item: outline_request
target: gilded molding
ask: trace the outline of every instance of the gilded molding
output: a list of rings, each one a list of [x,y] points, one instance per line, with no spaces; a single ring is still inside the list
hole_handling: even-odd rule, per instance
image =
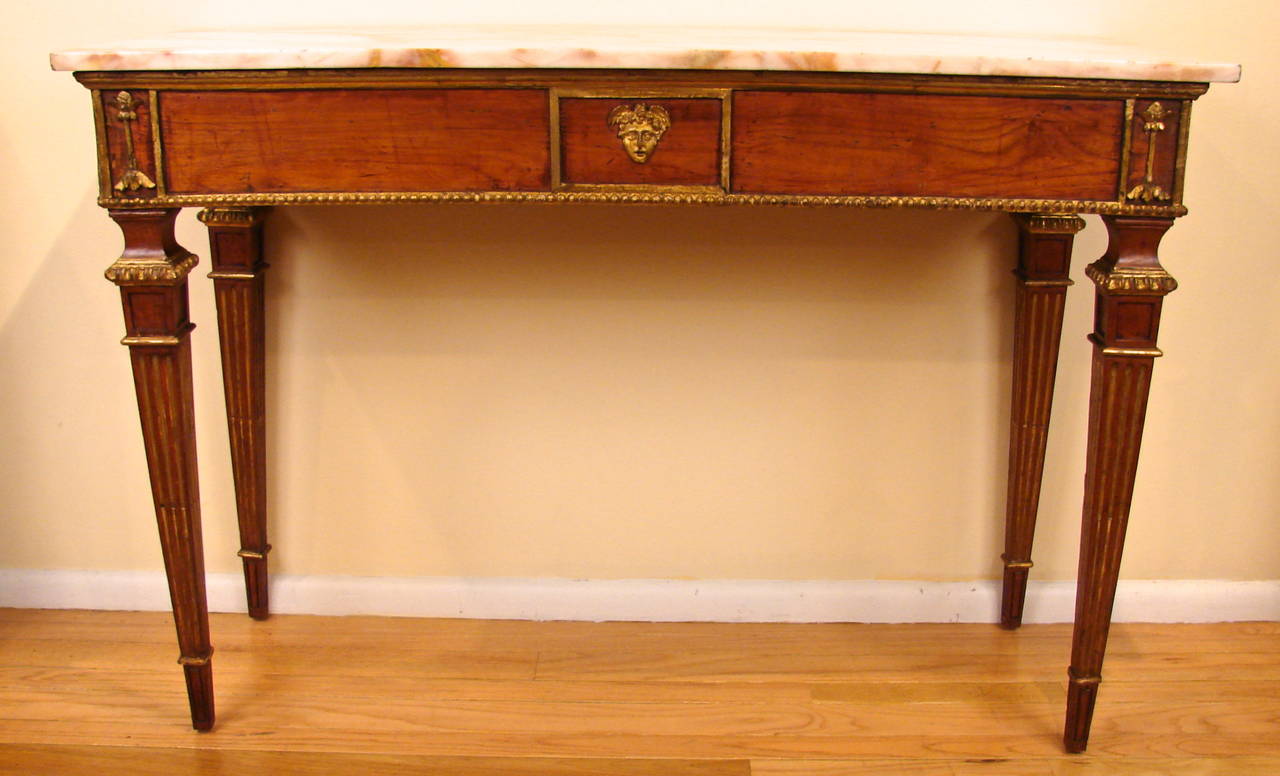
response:
[[[197,213],[198,220],[210,227],[222,226],[241,227],[253,226],[262,220],[261,208],[246,207],[232,208],[209,207],[201,210]]]
[[[1000,556],[1005,568],[1012,569],[1029,569],[1034,567],[1034,563],[1030,560],[1023,561],[1009,560],[1006,553]]]
[[[1131,166],[1132,131],[1136,100],[1132,97],[1124,101],[1123,126],[1121,145],[1121,152],[1120,173],[1117,184],[1118,191],[1117,196],[1120,203],[1125,203]]]
[[[1100,351],[1103,355],[1114,356],[1141,357],[1157,358],[1162,356],[1163,352],[1158,348],[1134,348],[1112,347],[1103,346],[1100,340],[1090,340],[1096,342],[1100,346]]]
[[[108,122],[103,104],[103,93],[99,90],[91,90],[97,157],[98,187],[100,194],[110,191],[112,185],[110,169],[110,153],[107,138],[107,126]]]
[[[121,339],[120,344],[132,347],[136,346],[151,347],[173,347],[181,344],[183,338],[176,336],[156,335],[158,336],[127,336]]]
[[[1067,288],[1074,285],[1074,281],[1069,279],[1055,280],[1048,280],[1028,279],[1024,271],[1018,270],[1014,270],[1015,277],[1018,277],[1021,285],[1028,288]]]
[[[1179,116],[1179,134],[1174,169],[1174,184],[1173,201],[1180,204],[1183,200],[1186,165],[1189,141],[1190,120],[1193,101],[1185,100],[1182,104]]]
[[[687,184],[649,184],[641,183],[637,184],[629,183],[584,183],[562,182],[557,192],[583,192],[626,193],[630,192],[643,194],[660,192],[664,194],[682,195],[687,194],[695,194],[722,195],[724,190],[722,186],[714,184],[709,185]]]
[[[1024,230],[1031,233],[1060,234],[1076,234],[1085,227],[1085,222],[1079,216],[1067,214],[1038,213],[1034,214],[1014,214]]]
[[[1073,684],[1082,685],[1096,685],[1100,683],[1102,678],[1100,674],[1078,674],[1074,668],[1068,668],[1069,681]]]
[[[258,205],[325,204],[365,204],[423,202],[496,203],[515,202],[563,202],[686,205],[765,205],[815,207],[910,208],[942,210],[970,210],[1050,214],[1067,212],[1130,216],[1175,217],[1186,215],[1187,209],[1181,205],[1151,205],[1089,200],[1055,200],[1012,198],[963,198],[915,196],[823,195],[692,193],[670,192],[656,186],[651,190],[610,191],[490,192],[335,192],[255,193],[171,195],[149,199],[144,203],[128,199],[103,198],[98,201],[101,207],[122,209],[165,206],[177,207],[192,206],[216,207]]]
[[[720,147],[720,184],[726,193],[731,190],[733,101],[732,92],[728,92],[721,98]]]
[[[1163,296],[1177,289],[1177,281],[1164,269],[1112,269],[1105,260],[1099,260],[1087,266],[1086,274],[1095,284],[1100,292],[1112,294],[1156,295]]]
[[[187,276],[198,263],[197,255],[184,251],[170,260],[149,259],[139,260],[122,257],[107,268],[104,273],[105,278],[119,286],[132,285],[175,285],[184,281]]]
[[[186,666],[203,666],[210,663],[214,650],[210,648],[207,654],[200,656],[180,656],[177,662],[181,665]]]
[[[159,98],[157,90],[149,90],[148,95],[149,112],[150,116],[154,166],[156,181],[156,194],[163,195],[168,194],[165,177],[164,156],[164,146],[162,139],[160,120]]]

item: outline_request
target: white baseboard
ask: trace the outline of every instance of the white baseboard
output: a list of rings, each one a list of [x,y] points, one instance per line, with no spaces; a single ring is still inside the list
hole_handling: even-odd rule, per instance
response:
[[[999,582],[821,581],[715,580],[708,581],[519,579],[513,578],[381,578],[277,575],[272,578],[271,611],[284,614],[363,615],[586,621],[850,622],[994,622],[999,618]],[[1116,622],[1202,622],[1280,620],[1280,581],[1168,580],[1144,581],[1120,581],[1114,615]],[[0,570],[0,607],[122,610],[165,610],[170,607],[164,575],[156,572],[30,570]],[[1025,623],[1070,622],[1074,614],[1074,582],[1031,582],[1028,590]],[[242,577],[237,574],[210,574],[207,583],[211,611],[245,612]]]

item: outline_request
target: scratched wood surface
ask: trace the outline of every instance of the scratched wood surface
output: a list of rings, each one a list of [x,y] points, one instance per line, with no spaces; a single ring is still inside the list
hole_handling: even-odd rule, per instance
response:
[[[1012,634],[989,625],[819,625],[583,623],[278,616],[256,623],[241,615],[212,615],[219,717],[215,732],[201,735],[190,730],[181,678],[173,669],[172,621],[165,613],[53,611],[0,609],[0,774],[221,774],[226,773],[631,776],[962,776],[1243,775],[1280,773],[1280,623],[1115,626],[1089,754],[1065,756],[1060,741],[1070,626],[1027,626]]]

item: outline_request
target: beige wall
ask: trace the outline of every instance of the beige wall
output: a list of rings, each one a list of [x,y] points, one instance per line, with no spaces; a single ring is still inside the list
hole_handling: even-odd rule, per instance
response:
[[[972,579],[996,576],[1002,529],[1014,232],[1003,216],[964,213],[458,205],[278,210],[271,223],[269,436],[274,569],[287,573],[621,578]],[[1187,202],[1193,214],[1169,233],[1162,256],[1183,287],[1169,299],[1124,573],[1127,578],[1280,578],[1278,282],[1280,108],[1277,4],[1268,0],[1078,0],[1072,3],[835,2],[477,2],[439,10],[419,2],[18,2],[4,29],[0,231],[6,243],[0,310],[0,568],[156,569],[160,567],[116,293],[100,276],[121,245],[117,230],[96,207],[88,94],[67,75],[48,72],[47,50],[99,40],[242,22],[400,25],[433,21],[581,21],[787,24],[1027,35],[1110,36],[1194,58],[1243,62],[1244,82],[1216,87],[1196,105]],[[1073,578],[1081,497],[1091,295],[1082,267],[1102,252],[1101,223],[1092,216],[1078,244],[1038,540],[1037,579]],[[193,274],[196,380],[209,570],[234,572],[236,542],[209,280]],[[184,244],[205,254],[204,235],[189,211],[179,225]]]

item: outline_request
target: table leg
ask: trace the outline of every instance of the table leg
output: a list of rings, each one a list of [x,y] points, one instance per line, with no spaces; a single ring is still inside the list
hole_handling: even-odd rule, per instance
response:
[[[199,212],[199,218],[208,227],[221,352],[224,387],[241,548],[237,554],[242,558],[249,615],[255,619],[267,619],[269,612],[267,555],[271,548],[267,541],[266,504],[265,363],[264,262],[262,248],[262,208],[209,208]]]
[[[1067,288],[1073,282],[1069,279],[1071,252],[1074,235],[1084,227],[1084,221],[1075,215],[1015,214],[1019,235],[1018,285],[1016,295],[1005,549],[1001,557],[1004,564],[1001,626],[1011,629],[1021,626],[1042,477]]]
[[[194,727],[198,730],[211,730],[214,720],[211,655],[206,597],[196,453],[189,332],[193,327],[188,318],[187,277],[197,258],[177,244],[173,228],[178,209],[109,211],[124,233],[125,252],[104,274],[121,289],[126,332],[123,342],[130,351],[147,461],[178,639]]]
[[[1106,216],[1110,244],[1104,257],[1088,267],[1087,273],[1096,285],[1095,332],[1089,337],[1094,345],[1090,402],[1087,459],[1076,607],[1064,742],[1068,752],[1082,752],[1086,748],[1108,634],[1132,495],[1154,358],[1160,355],[1156,340],[1163,296],[1176,289],[1176,282],[1159,264],[1157,252],[1162,236],[1172,224],[1172,219]]]

